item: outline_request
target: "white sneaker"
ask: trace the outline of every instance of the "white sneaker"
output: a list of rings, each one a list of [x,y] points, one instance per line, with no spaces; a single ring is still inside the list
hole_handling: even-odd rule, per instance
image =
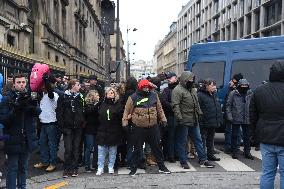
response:
[[[114,169],[112,168],[107,169],[109,170],[109,174],[114,174]]]
[[[104,170],[99,168],[96,173],[97,177],[98,176],[102,175],[104,171],[102,171]]]

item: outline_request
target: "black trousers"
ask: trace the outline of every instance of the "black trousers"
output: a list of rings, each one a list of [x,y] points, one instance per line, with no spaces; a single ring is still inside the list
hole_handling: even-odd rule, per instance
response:
[[[249,154],[251,149],[250,146],[250,134],[249,125],[245,124],[232,124],[232,142],[231,140],[232,147],[232,151],[233,153],[237,153],[238,151],[237,144],[238,136],[238,132],[240,127],[242,128],[243,136],[244,152],[245,154]]]
[[[201,135],[204,149],[206,149],[207,155],[207,157],[211,157],[213,156],[214,146],[214,140],[215,132],[215,128],[201,128]]]
[[[64,169],[68,171],[78,170],[78,164],[80,152],[80,145],[82,134],[82,130],[81,128],[75,129],[64,128],[63,135],[65,151],[64,156]]]
[[[160,140],[159,127],[157,126],[153,126],[155,127],[147,128],[134,127],[133,132],[133,136],[131,136],[137,140],[133,141],[134,149],[133,155],[132,158],[132,168],[137,168],[139,163],[140,163],[140,154],[143,149],[143,145],[145,141],[146,142],[150,145],[152,152],[155,157],[157,161],[157,164],[160,166],[164,164],[164,159],[162,151],[160,147]]]

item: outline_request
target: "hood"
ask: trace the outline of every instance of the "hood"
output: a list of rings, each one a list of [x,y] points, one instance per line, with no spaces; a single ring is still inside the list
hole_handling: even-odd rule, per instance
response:
[[[276,81],[280,82],[278,81],[284,82],[284,62],[277,61],[277,62],[272,65],[270,69],[270,73],[269,80],[271,82],[278,82]]]
[[[181,74],[180,79],[180,84],[184,87],[186,88],[186,83],[189,81],[193,81],[195,76],[192,72],[188,71],[185,71]]]

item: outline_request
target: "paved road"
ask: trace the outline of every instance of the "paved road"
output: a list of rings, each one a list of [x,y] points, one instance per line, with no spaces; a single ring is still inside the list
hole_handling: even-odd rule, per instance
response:
[[[35,169],[31,166],[39,160],[39,155],[35,153],[32,157],[30,163],[30,171],[29,188],[43,188],[55,184],[58,186],[65,186],[61,188],[139,188],[218,188],[259,188],[259,179],[261,168],[261,154],[252,148],[252,154],[255,158],[254,161],[243,158],[241,150],[240,155],[238,160],[233,160],[230,155],[225,154],[223,151],[223,134],[218,134],[216,137],[216,147],[220,153],[215,156],[221,157],[221,161],[214,163],[216,167],[214,169],[200,168],[197,159],[190,160],[189,162],[191,169],[187,170],[182,169],[178,163],[170,163],[166,162],[167,167],[174,173],[170,175],[157,174],[159,169],[156,167],[149,167],[145,170],[138,170],[139,175],[135,178],[131,178],[127,175],[130,171],[125,168],[121,168],[113,175],[104,174],[102,177],[95,176],[95,173],[85,173],[83,168],[79,169],[80,177],[74,178],[62,179],[63,164],[60,164],[55,172],[47,174],[45,171]],[[63,151],[62,149],[58,155],[63,156]],[[4,187],[4,182],[1,182],[0,187]],[[2,166],[2,170],[6,168]]]

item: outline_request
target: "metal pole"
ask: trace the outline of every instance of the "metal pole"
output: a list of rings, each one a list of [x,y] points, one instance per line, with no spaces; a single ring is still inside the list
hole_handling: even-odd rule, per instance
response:
[[[128,34],[129,30],[127,26],[127,56],[126,71],[127,79],[131,78],[130,77],[130,61],[129,46],[129,41]]]
[[[120,27],[119,22],[120,22],[119,18],[120,20],[119,13],[119,0],[117,0],[117,17],[116,22],[117,26],[116,29],[116,63],[118,67],[117,66],[116,77],[116,82],[119,83],[120,81],[120,73],[121,75],[120,70],[121,70],[120,63],[121,63],[120,56],[121,49],[120,46]]]

